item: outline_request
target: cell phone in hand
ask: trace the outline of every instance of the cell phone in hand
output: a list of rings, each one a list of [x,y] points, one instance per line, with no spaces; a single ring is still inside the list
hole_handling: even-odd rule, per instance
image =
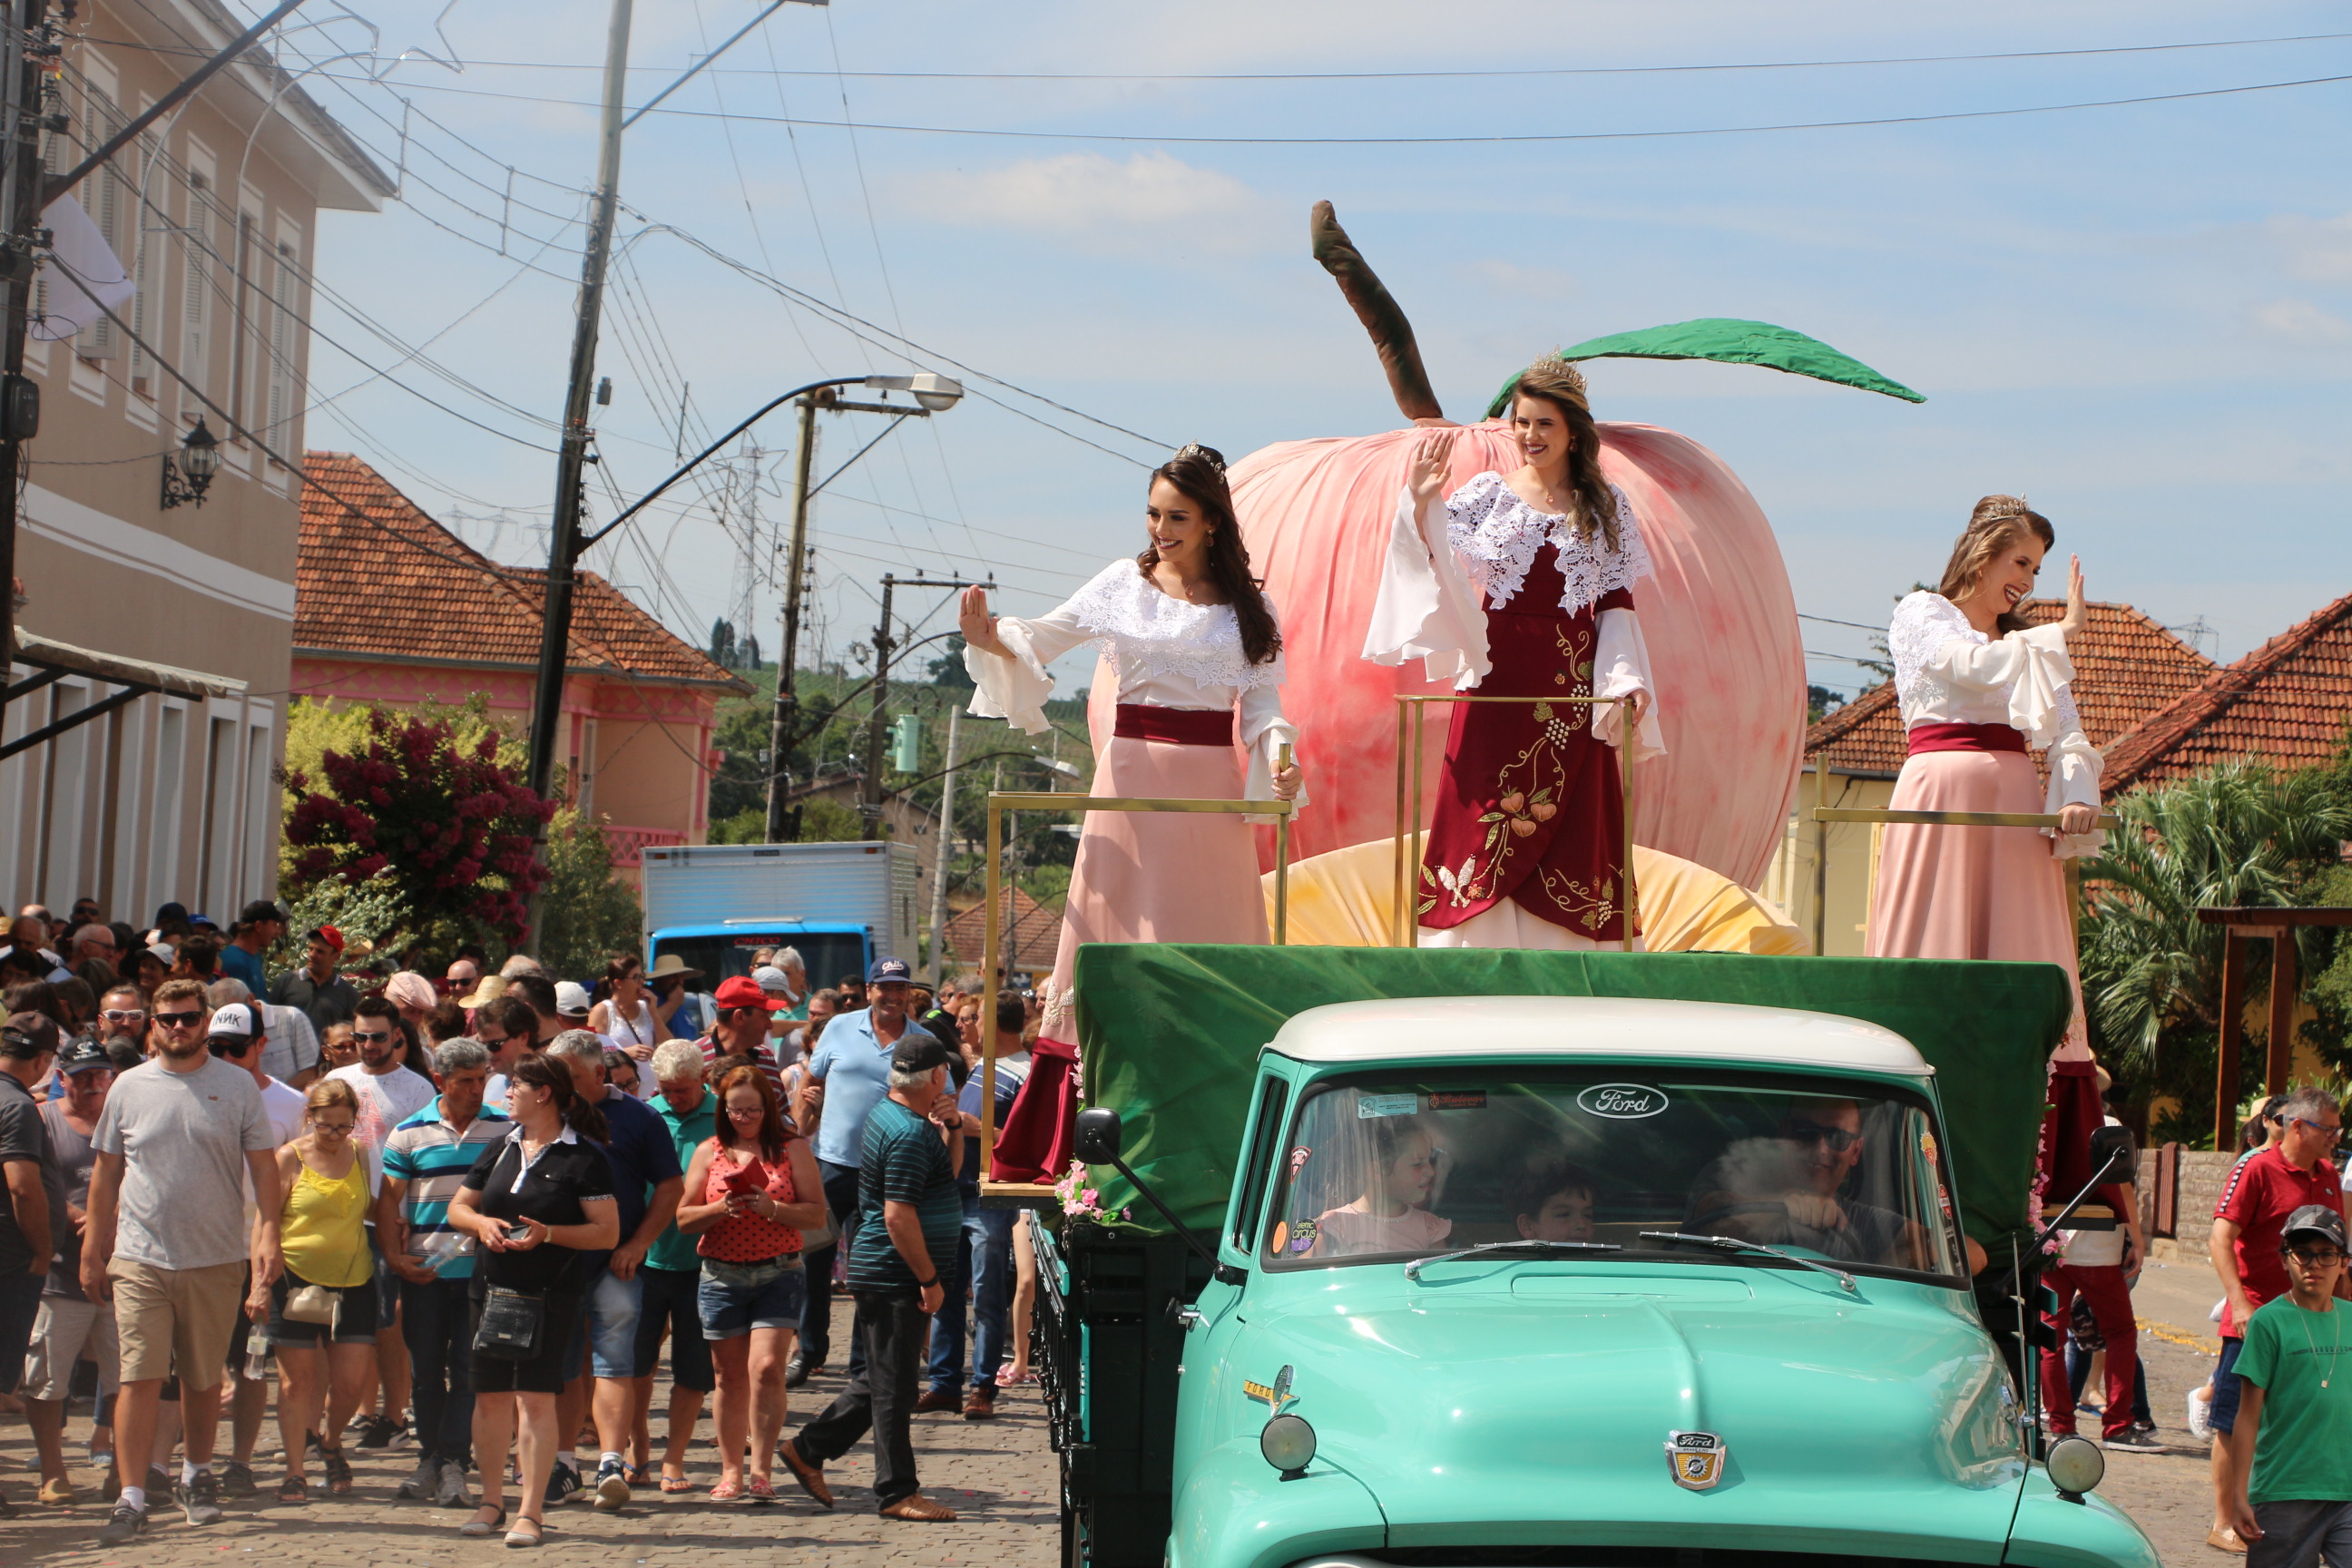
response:
[[[727,1173],[721,1179],[730,1194],[748,1196],[761,1190],[761,1183],[747,1172],[739,1170]]]
[[[527,1241],[530,1235],[530,1227],[526,1222],[518,1221],[509,1225],[503,1234],[504,1239],[510,1243]]]

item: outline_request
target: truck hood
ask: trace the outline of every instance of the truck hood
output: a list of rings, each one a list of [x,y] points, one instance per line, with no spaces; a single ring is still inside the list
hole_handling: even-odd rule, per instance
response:
[[[1765,1546],[1998,1562],[2025,1473],[2006,1381],[1990,1342],[1954,1291],[1861,1277],[1850,1297],[1826,1276],[1774,1269],[1663,1266],[1650,1274],[1486,1264],[1438,1268],[1416,1286],[1393,1268],[1336,1268],[1249,1302],[1217,1382],[1229,1384],[1236,1435],[1264,1423],[1268,1391],[1289,1367],[1287,1408],[1317,1427],[1322,1460],[1362,1481],[1386,1514],[1391,1547],[1556,1542]],[[1703,1491],[1675,1484],[1666,1451],[1672,1432],[1712,1432],[1727,1450],[1719,1481]]]

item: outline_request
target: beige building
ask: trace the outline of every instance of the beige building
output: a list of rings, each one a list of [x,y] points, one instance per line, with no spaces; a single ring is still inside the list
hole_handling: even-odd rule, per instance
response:
[[[26,370],[42,390],[42,427],[30,444],[16,561],[27,602],[21,612],[0,769],[0,881],[11,907],[37,899],[60,911],[83,894],[135,924],[174,898],[226,924],[245,900],[274,890],[278,807],[272,771],[281,754],[295,617],[299,479],[268,451],[300,459],[317,225],[322,210],[375,212],[395,193],[391,181],[296,82],[249,52],[75,193],[137,290],[120,313],[131,332],[102,319],[67,340],[31,344]],[[67,169],[242,30],[242,23],[212,0],[84,4],[62,76],[70,131],[49,138],[50,168]],[[219,470],[199,504],[166,502],[166,467],[200,419],[218,440]],[[173,368],[259,440],[240,434],[173,375]],[[37,315],[66,284],[54,279],[37,287]]]

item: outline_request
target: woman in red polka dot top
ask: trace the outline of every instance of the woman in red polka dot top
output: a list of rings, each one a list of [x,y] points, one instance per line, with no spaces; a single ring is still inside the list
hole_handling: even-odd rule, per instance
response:
[[[676,1221],[681,1234],[697,1237],[703,1263],[698,1307],[716,1369],[716,1419],[723,1476],[709,1494],[714,1501],[774,1498],[769,1470],[786,1412],[784,1373],[807,1300],[801,1227],[820,1226],[826,1216],[822,1184],[810,1146],[785,1122],[772,1085],[758,1067],[740,1066],[726,1072],[718,1088],[719,1113],[716,1134],[695,1151]],[[747,1430],[751,1437],[751,1474],[745,1479],[743,1457]]]

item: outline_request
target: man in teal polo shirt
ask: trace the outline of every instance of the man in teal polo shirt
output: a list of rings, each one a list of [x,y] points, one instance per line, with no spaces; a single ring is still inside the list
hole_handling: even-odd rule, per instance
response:
[[[644,1282],[635,1363],[644,1373],[636,1379],[635,1430],[644,1430],[653,1392],[659,1348],[666,1327],[669,1333],[673,1384],[661,1478],[662,1491],[682,1489],[686,1481],[685,1458],[706,1397],[714,1386],[712,1359],[698,1315],[698,1298],[701,1264],[695,1239],[681,1235],[674,1220],[650,1247],[639,1272]],[[672,1136],[680,1167],[690,1166],[694,1152],[715,1132],[717,1104],[707,1085],[706,1065],[701,1049],[693,1041],[674,1039],[656,1047],[652,1060],[659,1089],[652,1104]]]
[[[858,1179],[866,1120],[887,1093],[892,1050],[914,1026],[907,1014],[911,993],[911,970],[904,960],[883,957],[867,972],[868,1007],[837,1016],[829,1023],[807,1068],[823,1116],[814,1145],[828,1204],[840,1233],[860,1202]],[[812,1267],[809,1272],[809,1297],[801,1345],[788,1377],[799,1381],[824,1365],[828,1352],[832,1287],[829,1268]],[[855,1375],[863,1364],[862,1347],[853,1341],[848,1371]]]

